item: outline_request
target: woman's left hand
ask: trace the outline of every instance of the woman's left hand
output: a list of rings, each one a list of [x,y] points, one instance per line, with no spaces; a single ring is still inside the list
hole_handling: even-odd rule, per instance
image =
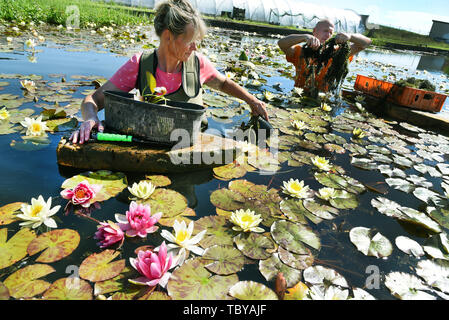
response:
[[[264,119],[268,121],[268,114],[266,105],[264,102],[257,99],[248,104],[251,106],[252,114],[255,115],[259,115],[263,117]]]

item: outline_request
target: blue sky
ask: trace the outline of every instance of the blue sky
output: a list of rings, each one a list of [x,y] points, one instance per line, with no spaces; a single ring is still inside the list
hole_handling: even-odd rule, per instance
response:
[[[317,3],[330,7],[345,9],[352,9],[361,14],[370,14],[369,22],[396,27],[424,34],[428,34],[432,25],[432,20],[444,21],[449,23],[449,1],[447,0],[393,0],[319,0],[319,2],[308,0],[303,0],[304,2]]]

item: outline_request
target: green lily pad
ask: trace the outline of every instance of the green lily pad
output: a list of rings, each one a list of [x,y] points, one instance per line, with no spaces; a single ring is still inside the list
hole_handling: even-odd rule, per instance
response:
[[[0,300],[9,300],[10,298],[10,296],[8,288],[1,282],[0,283]]]
[[[51,141],[48,137],[45,136],[41,137],[28,137],[24,136],[21,138],[25,140],[21,141],[11,140],[10,146],[14,149],[21,151],[33,151],[40,150],[46,148],[50,145]]]
[[[49,130],[53,132],[57,132],[70,131],[74,129],[78,126],[78,120],[75,118],[64,118],[60,119],[56,119],[48,120],[46,123]]]
[[[399,209],[402,214],[403,215],[398,218],[401,220],[406,221],[410,223],[416,224],[429,230],[433,232],[441,232],[442,230],[438,223],[436,222],[424,213],[414,209],[406,207],[400,207]]]
[[[126,188],[128,184],[125,174],[119,172],[115,173],[105,170],[100,170],[96,172],[86,172],[75,176],[68,179],[63,182],[61,188],[66,189],[72,189],[84,180],[87,180],[89,184],[95,184],[102,185],[102,187],[95,197],[95,201],[105,201],[113,197],[114,197]]]
[[[92,300],[92,288],[90,284],[86,281],[78,278],[74,280],[67,278],[62,278],[57,280],[45,291],[43,295],[43,299],[50,300]]]
[[[324,267],[320,265],[315,265],[317,266],[312,266],[305,269],[303,273],[304,281],[312,285],[324,286],[327,287],[332,285],[337,286],[344,287],[348,287],[348,284],[345,278],[333,269]]]
[[[346,152],[346,150],[342,147],[338,145],[334,144],[326,143],[328,144],[324,144],[323,148],[330,152],[340,154],[342,154]]]
[[[347,150],[353,155],[359,155],[361,156],[366,154],[367,152],[367,150],[363,147],[356,144],[350,143],[346,143],[342,146]]]
[[[99,253],[95,253],[84,259],[80,266],[79,271],[79,276],[84,279],[94,282],[107,280],[115,277],[120,274],[125,267],[125,261],[124,259],[112,262],[111,261],[118,256],[121,252],[107,249]]]
[[[176,191],[169,189],[161,188],[157,188],[153,193],[149,199],[142,203],[150,205],[152,213],[162,212],[162,218],[171,218],[180,214],[184,212],[188,205],[187,200],[183,195]]]
[[[253,281],[240,281],[230,288],[229,294],[233,297],[239,300],[278,300],[276,293],[272,290],[264,285]]]
[[[428,204],[432,202],[437,206],[440,207],[445,207],[447,203],[447,200],[446,200],[439,195],[439,194],[428,189],[427,188],[417,187],[413,192],[414,195],[419,199]]]
[[[30,265],[18,270],[12,274],[4,281],[4,285],[8,288],[11,296],[17,299],[22,298],[30,298],[36,295],[40,294],[49,288],[51,284],[45,281],[36,279],[43,277],[55,271],[53,267],[43,264],[33,264],[35,265]]]
[[[23,203],[24,202],[14,202],[0,207],[0,225],[6,225],[18,220],[18,218],[16,218],[16,214],[20,209]]]
[[[151,181],[154,186],[158,187],[162,187],[170,185],[172,183],[170,179],[168,177],[161,175],[147,175],[145,176],[146,180],[147,180]]]
[[[250,198],[259,198],[264,195],[267,191],[267,187],[264,185],[257,185],[249,181],[242,179],[238,180],[235,180],[230,182],[228,188],[232,191],[237,192],[245,198],[247,199]]]
[[[277,275],[280,271],[282,273],[286,281],[288,287],[292,287],[301,280],[301,271],[297,269],[291,267],[281,262],[277,253],[274,253],[271,257],[265,260],[259,260],[259,270],[266,280],[269,281],[273,280]]]
[[[403,300],[435,300],[435,297],[423,291],[424,290],[429,290],[430,288],[425,285],[419,278],[413,275],[401,272],[391,272],[385,276],[385,285],[390,291],[393,295]]]
[[[303,270],[313,265],[314,259],[314,258],[310,251],[308,254],[301,255],[295,254],[287,250],[280,246],[278,248],[278,255],[281,261],[285,264],[291,267],[299,270]]]
[[[213,191],[210,197],[210,200],[213,205],[223,210],[230,211],[234,211],[242,208],[244,201],[245,203],[245,198],[239,193],[233,191],[226,188],[224,188]]]
[[[154,291],[149,294],[147,294],[137,299],[140,300],[172,300],[170,296],[169,296],[164,292],[156,291]]]
[[[307,217],[311,216],[310,215],[310,211],[306,210],[303,204],[303,201],[301,200],[291,198],[291,199],[286,200],[282,200],[280,204],[280,210],[287,216],[289,220],[293,222],[297,222],[303,224],[307,224],[306,216]],[[322,220],[318,218],[319,222]]]
[[[449,262],[441,260],[423,260],[418,262],[418,265],[416,269],[417,274],[425,280],[427,284],[440,290],[446,293],[449,293]]]
[[[29,244],[36,236],[35,232],[27,228],[23,228],[20,230],[7,242],[7,230],[7,228],[0,229],[0,269],[8,267],[12,265],[23,258],[27,255],[27,248]]]
[[[319,182],[325,186],[334,188],[339,189],[343,189],[349,192],[356,194],[360,194],[366,190],[365,186],[355,179],[348,176],[340,175],[332,173],[316,172],[314,175],[318,182]]]
[[[427,207],[426,211],[431,218],[437,222],[442,226],[448,229],[449,229],[449,210],[444,208]]]
[[[97,296],[101,294],[105,294],[123,290],[127,288],[130,284],[128,280],[130,278],[134,275],[134,269],[128,268],[130,267],[125,267],[120,274],[113,278],[108,280],[95,282],[94,291],[94,295]]]
[[[321,204],[313,200],[309,199],[303,201],[303,204],[306,209],[314,215],[322,219],[330,220],[335,218],[335,217],[340,212],[336,208],[329,206],[325,204]]]
[[[216,176],[221,179],[228,180],[239,178],[240,178],[246,175],[247,171],[246,167],[234,161],[226,165],[218,167],[213,168],[213,171]]]
[[[13,133],[18,131],[19,129],[12,124],[8,122],[5,121],[0,123],[0,135],[4,135]]]
[[[202,239],[199,243],[202,248],[208,248],[214,245],[233,245],[233,238],[237,233],[231,229],[230,224],[224,216],[207,216],[199,219],[195,222],[194,226],[194,230],[193,234],[196,234],[202,230],[207,230]]]
[[[349,234],[350,240],[357,248],[360,251],[364,254],[370,256],[374,256],[378,258],[383,257],[389,256],[392,252],[393,248],[391,243],[389,240],[379,233],[376,233],[373,237],[371,234],[371,229],[363,227],[356,227],[351,229]]]
[[[377,169],[378,165],[370,159],[369,158],[365,158],[351,157],[351,164],[355,167],[366,170],[373,170]]]
[[[19,123],[23,121],[24,121],[25,117],[29,117],[34,114],[34,110],[27,108],[25,109],[23,109],[11,110],[10,113],[9,121],[12,123],[18,124]]]
[[[275,248],[275,243],[269,238],[261,234],[252,232],[250,233],[241,233],[233,239],[235,244],[240,251],[246,256],[252,259],[259,260],[263,260],[269,258],[272,254]]]
[[[176,300],[229,300],[230,298],[227,294],[232,286],[238,282],[238,276],[234,274],[228,276],[214,275],[209,272],[204,266],[208,263],[199,258],[186,260],[183,265],[174,270],[167,284],[167,289],[169,296]]]
[[[329,198],[329,203],[334,207],[340,209],[353,209],[357,208],[359,204],[359,200],[358,200],[356,195],[352,193],[350,193],[344,190],[337,190],[335,196],[330,199]]]
[[[36,262],[51,263],[59,260],[71,254],[77,247],[80,241],[80,236],[77,231],[68,229],[57,229],[43,234],[34,239],[28,246],[27,251],[30,256],[31,256],[43,250],[45,250],[36,260]]]
[[[384,180],[386,181],[386,182],[389,186],[401,191],[408,193],[412,192],[416,187],[415,185],[404,179],[400,178],[388,178]]]
[[[201,258],[208,260],[212,260],[212,262],[206,265],[205,264],[205,268],[214,273],[221,275],[229,275],[235,273],[239,271],[243,268],[244,262],[244,257],[242,253],[237,249],[232,246],[226,245],[215,245],[206,249],[203,254]]]
[[[289,251],[299,254],[307,254],[305,244],[317,250],[319,250],[321,246],[320,240],[318,236],[309,228],[303,225],[283,220],[274,222],[271,228],[271,232],[272,236],[276,243],[277,243]]]

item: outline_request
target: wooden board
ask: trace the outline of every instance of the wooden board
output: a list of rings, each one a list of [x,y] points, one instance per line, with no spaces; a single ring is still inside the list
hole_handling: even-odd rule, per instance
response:
[[[114,171],[167,173],[174,172],[183,172],[215,167],[224,165],[232,162],[241,153],[241,149],[237,146],[237,142],[231,139],[224,138],[208,134],[201,133],[197,141],[193,146],[185,148],[168,147],[162,148],[140,144],[133,144],[122,142],[94,142],[83,144],[73,144],[63,137],[56,148],[58,165],[82,169],[98,170],[102,169]]]

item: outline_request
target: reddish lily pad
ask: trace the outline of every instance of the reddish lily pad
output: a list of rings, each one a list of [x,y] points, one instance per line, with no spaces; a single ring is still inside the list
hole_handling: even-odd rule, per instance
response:
[[[95,201],[104,201],[110,198],[114,197],[126,188],[128,184],[126,176],[122,172],[114,173],[110,171],[106,170],[100,170],[95,172],[88,172],[77,175],[64,181],[61,187],[64,189],[72,189],[78,185],[81,181],[87,180],[89,184],[94,184],[103,185],[99,192],[95,196]]]
[[[21,207],[24,203],[20,202],[14,202],[0,207],[0,225],[6,225],[18,220],[15,216],[15,214]]]
[[[165,293],[163,292],[158,291],[154,291],[141,297],[137,300],[172,300],[172,298]]]
[[[126,266],[119,275],[111,279],[103,281],[95,282],[94,291],[94,295],[97,296],[101,294],[105,294],[123,290],[123,289],[127,288],[130,284],[128,280],[134,274],[134,270]]]
[[[36,260],[36,262],[49,263],[55,262],[71,254],[77,247],[80,241],[80,237],[77,231],[68,229],[57,229],[43,234],[36,238],[28,245],[27,252],[31,256],[45,249],[46,249]]]
[[[230,288],[229,294],[233,297],[240,300],[278,300],[276,293],[272,290],[264,285],[253,281],[241,281]]]
[[[45,281],[41,280],[36,280],[49,274],[56,271],[54,268],[48,265],[44,264],[33,264],[35,265],[30,265],[18,270],[12,274],[4,281],[4,285],[8,288],[11,296],[17,299],[22,298],[30,298],[40,294],[45,291],[49,288],[51,284]]]
[[[90,284],[86,281],[81,279],[76,279],[76,282],[68,281],[71,278],[62,278],[57,280],[45,291],[43,295],[43,299],[50,300],[92,300],[92,288]]]
[[[187,200],[182,194],[173,190],[162,188],[157,188],[153,193],[149,199],[142,203],[150,205],[152,213],[162,212],[162,218],[172,218],[183,213],[187,206],[188,205]]]
[[[8,267],[12,265],[23,258],[27,255],[27,248],[29,244],[36,236],[35,232],[27,228],[23,228],[19,231],[7,242],[7,230],[7,228],[0,229],[0,269]]]
[[[218,167],[213,168],[213,171],[217,177],[217,178],[225,180],[229,180],[237,178],[240,178],[246,175],[247,171],[246,167],[242,165],[235,161],[226,165]]]
[[[235,273],[239,271],[243,268],[244,262],[244,257],[240,251],[232,246],[226,245],[214,245],[214,246],[207,248],[202,256],[203,259],[209,260],[213,261],[206,265],[205,264],[205,268],[217,274],[224,275],[229,275]]]
[[[175,270],[169,280],[167,285],[167,289],[169,296],[176,300],[229,300],[230,298],[227,294],[232,286],[238,282],[238,276],[234,274],[228,276],[214,275],[209,272],[205,267],[207,262],[199,258],[186,260],[184,264]]]
[[[9,300],[10,296],[8,288],[1,282],[0,283],[0,300]]]
[[[121,252],[108,249],[100,253],[95,253],[86,258],[81,264],[79,270],[79,274],[81,278],[94,282],[107,280],[115,277],[121,273],[125,267],[125,261],[124,259],[112,262],[111,261],[118,256]]]

